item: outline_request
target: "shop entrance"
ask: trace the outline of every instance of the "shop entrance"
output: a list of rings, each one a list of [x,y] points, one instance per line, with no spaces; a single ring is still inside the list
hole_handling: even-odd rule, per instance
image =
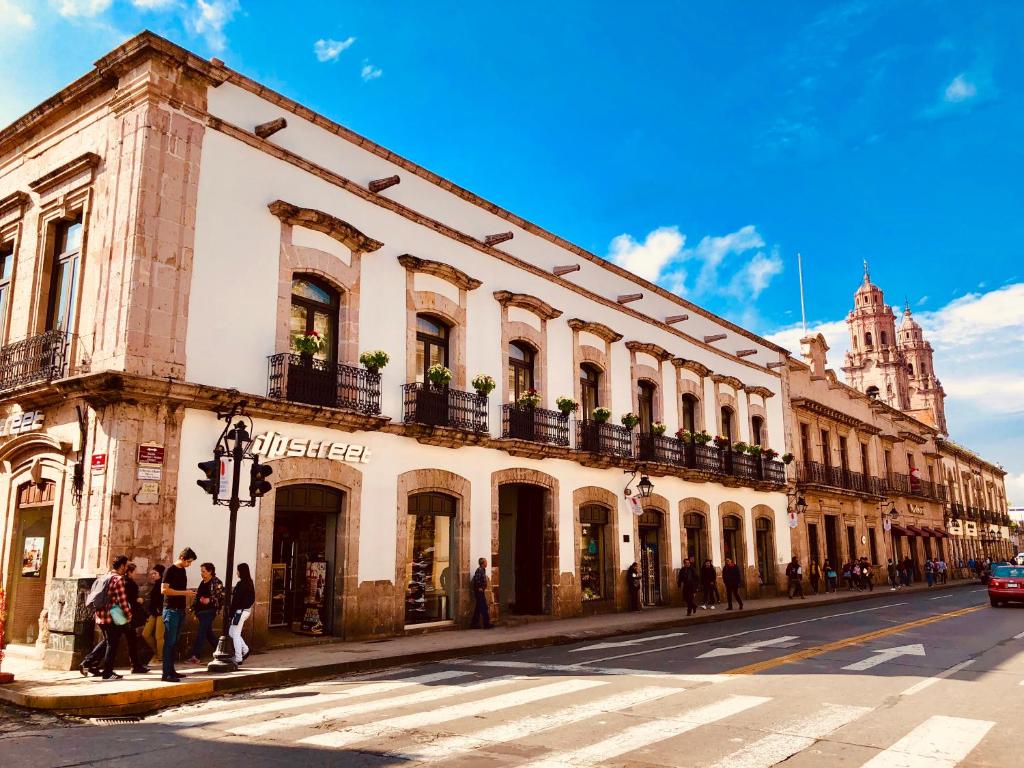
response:
[[[832,568],[839,573],[843,564],[840,558],[838,539],[838,525],[836,516],[832,515],[825,515],[825,533],[826,555]]]
[[[648,605],[660,605],[662,598],[660,542],[661,522],[661,514],[656,511],[650,510],[644,512],[638,520],[638,532],[640,548],[641,585],[643,604]]]
[[[39,617],[44,605],[51,555],[50,537],[53,511],[54,485],[51,481],[41,484],[27,483],[19,487],[17,496],[16,529],[12,549],[10,573],[10,597],[8,611],[8,642],[33,644],[38,637]]]
[[[343,492],[328,487],[316,485],[298,485],[279,488],[276,493],[272,551],[272,562],[269,628],[310,636],[330,635],[336,623],[334,576],[337,571],[336,544]]]
[[[503,612],[521,615],[544,614],[544,555],[546,546],[544,525],[545,489],[539,486],[527,484],[504,484],[499,487],[498,570],[498,600]]]

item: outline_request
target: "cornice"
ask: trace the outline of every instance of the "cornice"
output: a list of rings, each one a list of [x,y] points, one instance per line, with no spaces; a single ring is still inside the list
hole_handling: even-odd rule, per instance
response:
[[[471,277],[453,266],[440,262],[418,258],[409,254],[405,254],[398,257],[398,262],[410,272],[430,274],[453,284],[461,290],[473,290],[481,286],[481,281]]]
[[[729,386],[736,390],[742,390],[746,387],[737,377],[721,374],[712,374],[710,377],[713,382]]]
[[[836,422],[848,425],[855,428],[859,431],[869,434],[881,434],[880,428],[818,401],[804,397],[791,398],[791,404],[793,408],[824,417]]]
[[[281,200],[276,200],[268,205],[269,211],[284,223],[295,226],[300,226],[320,232],[336,240],[354,252],[367,253],[380,249],[384,244],[369,237],[347,222],[319,210],[299,207]]]
[[[31,200],[30,196],[26,193],[22,191],[16,191],[0,199],[0,217],[9,211],[18,208],[17,218],[20,218]]]
[[[563,314],[561,310],[557,310],[547,303],[540,299],[531,295],[500,290],[493,293],[494,297],[502,307],[510,306],[520,308],[531,312],[541,318],[547,320],[555,319]]]
[[[902,430],[898,434],[902,440],[912,442],[919,445],[923,445],[928,441],[927,437],[922,436],[910,431]]]
[[[671,354],[663,348],[655,344],[636,341],[628,341],[624,344],[629,351],[644,353],[653,356],[661,362],[667,361],[671,358]]]
[[[711,369],[703,364],[693,360],[676,357],[671,360],[672,364],[678,369],[685,369],[696,373],[699,377],[703,378],[711,374]]]
[[[91,183],[93,174],[101,161],[101,157],[93,152],[86,152],[81,155],[67,162],[29,183],[30,189],[37,194],[45,195],[61,184],[88,171]]]
[[[776,394],[771,390],[762,386],[747,387],[747,392],[750,394],[760,396],[766,399],[774,396]]]
[[[602,323],[591,321],[586,321],[576,318],[568,320],[569,327],[576,332],[585,331],[596,335],[609,343],[614,343],[621,340],[623,336]]]

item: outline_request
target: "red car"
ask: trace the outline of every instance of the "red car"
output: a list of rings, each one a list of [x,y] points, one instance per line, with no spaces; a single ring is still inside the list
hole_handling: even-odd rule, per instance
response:
[[[997,607],[1006,602],[1015,601],[1024,602],[1024,566],[1000,564],[994,564],[991,568],[991,576],[988,582],[988,593],[992,607]]]

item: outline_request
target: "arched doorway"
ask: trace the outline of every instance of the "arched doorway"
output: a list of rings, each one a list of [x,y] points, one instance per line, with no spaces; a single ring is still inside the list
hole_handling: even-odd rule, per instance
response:
[[[338,571],[337,550],[338,528],[344,493],[331,487],[311,484],[283,486],[276,490],[272,547],[271,587],[268,626],[277,632],[316,636],[332,634],[336,625],[340,627],[335,590],[335,575]]]
[[[40,613],[43,609],[52,559],[51,531],[53,514],[55,483],[48,481],[40,483],[26,483],[18,487],[14,535],[11,548],[9,590],[7,621],[7,642],[33,644],[37,639]]]
[[[743,552],[742,518],[737,515],[729,514],[722,517],[722,531],[723,563],[726,558],[732,559],[743,571],[745,566]]]
[[[772,520],[766,517],[756,517],[755,522],[755,553],[760,585],[767,586],[775,583],[775,577],[774,536]]]
[[[498,525],[498,539],[495,557],[499,575],[498,599],[501,612],[518,615],[534,615],[546,613],[549,608],[546,604],[545,553],[549,548],[545,510],[548,505],[547,488],[527,483],[506,483],[499,486]]]
[[[664,581],[662,570],[669,552],[662,545],[664,534],[664,514],[658,509],[651,507],[646,509],[637,521],[637,535],[640,553],[641,585],[642,597],[644,605],[660,605],[668,595],[668,585]]]
[[[455,589],[457,568],[454,560],[457,556],[456,535],[456,498],[438,491],[409,494],[407,521],[408,525],[405,591],[405,626],[452,621],[456,615]]]

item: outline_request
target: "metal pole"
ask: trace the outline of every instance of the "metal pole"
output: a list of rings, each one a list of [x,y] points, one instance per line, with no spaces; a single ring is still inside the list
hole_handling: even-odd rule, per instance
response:
[[[232,616],[230,608],[231,592],[234,575],[234,557],[237,517],[240,506],[239,491],[241,466],[244,455],[244,424],[240,420],[233,431],[234,446],[232,450],[233,464],[231,495],[228,507],[230,511],[226,571],[222,624],[222,630],[213,659],[208,666],[208,672],[219,673],[237,671],[238,667],[234,660],[235,656],[233,641],[228,633]]]

